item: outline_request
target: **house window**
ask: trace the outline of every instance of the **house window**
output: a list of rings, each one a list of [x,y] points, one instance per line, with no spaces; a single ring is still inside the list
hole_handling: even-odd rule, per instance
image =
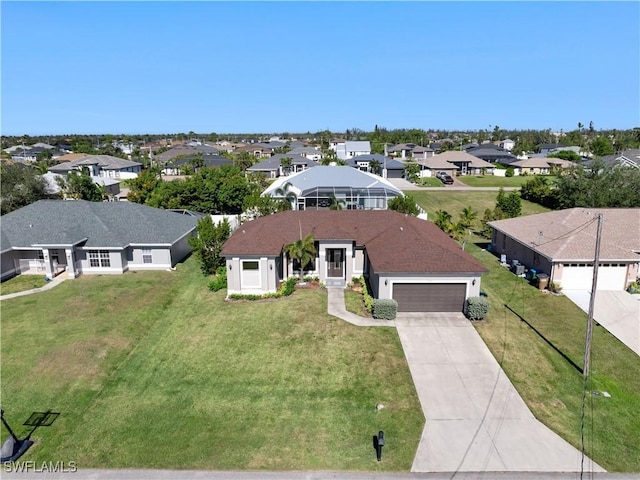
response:
[[[149,264],[153,263],[152,254],[151,249],[142,249],[142,255],[143,263],[145,264]]]
[[[242,261],[242,266],[243,270],[247,271],[248,270],[258,270],[259,268],[259,262],[257,261],[244,261],[243,263]]]
[[[313,259],[305,265],[304,270],[305,271],[315,271],[316,269],[315,263],[315,259]],[[293,271],[295,272],[299,272],[300,270],[300,263],[297,259],[293,259]]]
[[[90,267],[98,268],[99,267],[106,268],[110,267],[109,251],[105,250],[92,250],[88,252]]]

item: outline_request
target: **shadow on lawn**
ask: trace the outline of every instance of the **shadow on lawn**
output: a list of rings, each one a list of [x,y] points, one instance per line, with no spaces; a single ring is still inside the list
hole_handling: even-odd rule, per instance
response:
[[[547,338],[528,321],[508,305],[505,304],[504,306],[526,324],[542,339],[552,348],[557,352],[572,366],[581,374],[583,374],[583,368],[575,363],[570,357],[563,352]]]

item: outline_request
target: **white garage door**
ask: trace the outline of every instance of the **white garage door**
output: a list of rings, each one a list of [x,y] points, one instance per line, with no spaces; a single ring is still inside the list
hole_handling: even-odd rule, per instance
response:
[[[571,264],[570,266],[564,266],[562,276],[561,284],[563,289],[573,290],[576,289],[591,289],[593,277],[593,266]],[[627,271],[627,266],[618,264],[602,264],[598,270],[598,281],[597,290],[624,290]]]

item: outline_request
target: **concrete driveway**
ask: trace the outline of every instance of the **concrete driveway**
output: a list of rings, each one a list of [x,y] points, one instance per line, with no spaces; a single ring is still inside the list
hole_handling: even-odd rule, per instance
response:
[[[426,420],[425,428],[411,469],[415,472],[579,472],[581,467],[581,453],[541,423],[536,420],[474,328],[462,314],[398,314],[396,325]],[[600,466],[585,458],[583,471],[604,471]]]
[[[597,290],[594,306],[594,320],[636,353],[640,356],[640,297],[632,295],[624,291]],[[590,299],[590,290],[564,290],[561,292],[588,314]]]

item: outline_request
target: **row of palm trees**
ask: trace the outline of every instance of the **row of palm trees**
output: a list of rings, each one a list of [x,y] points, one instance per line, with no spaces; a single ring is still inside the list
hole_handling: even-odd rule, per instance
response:
[[[463,239],[478,218],[478,212],[474,211],[471,206],[467,206],[462,211],[457,222],[453,222],[453,217],[447,211],[439,210],[435,212],[436,217],[433,223],[454,239],[458,241]]]

